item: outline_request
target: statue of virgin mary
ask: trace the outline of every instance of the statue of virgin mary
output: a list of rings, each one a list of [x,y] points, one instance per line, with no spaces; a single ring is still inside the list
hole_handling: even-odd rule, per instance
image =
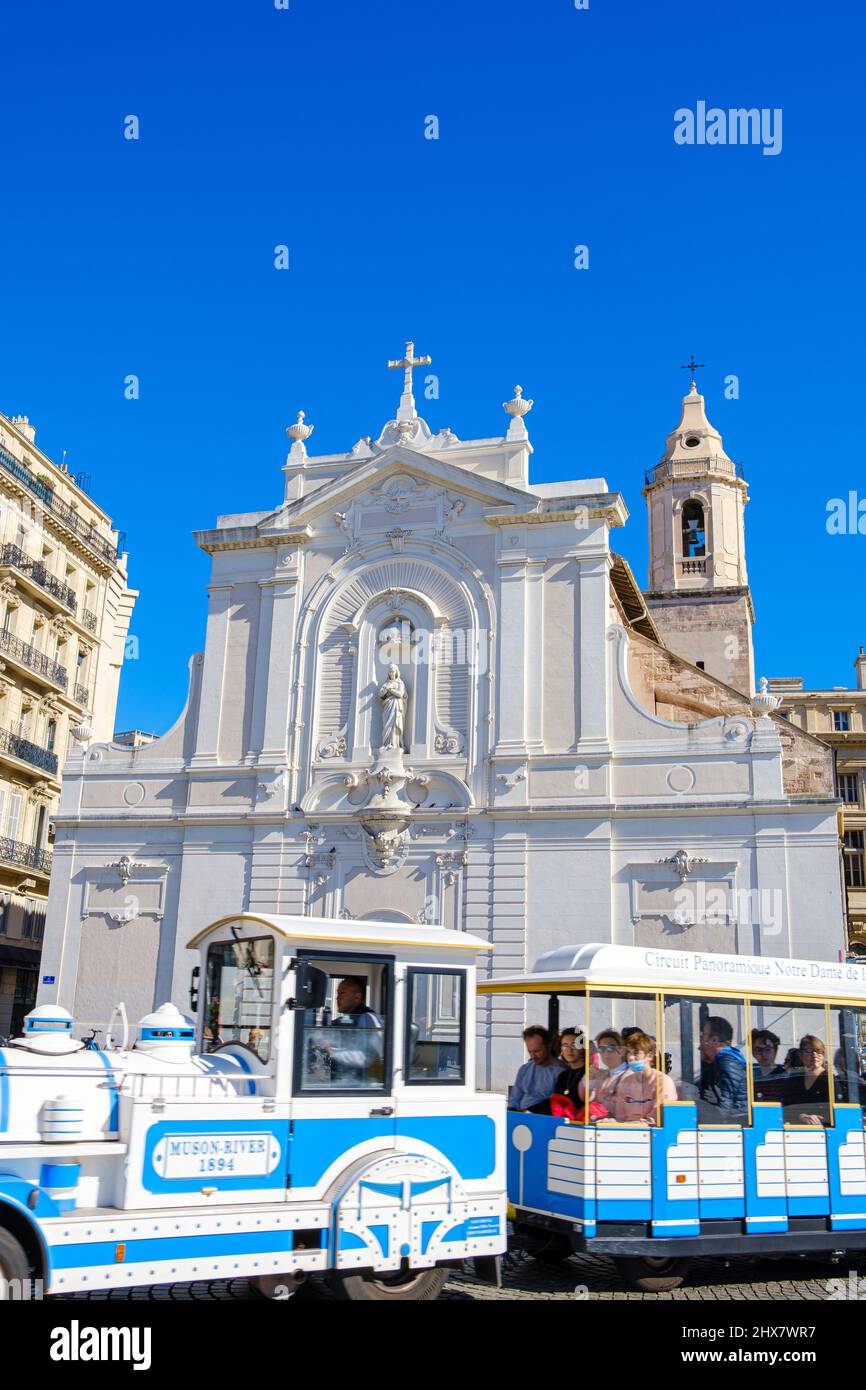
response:
[[[381,749],[404,749],[404,725],[407,700],[407,691],[397,664],[391,664],[388,668],[387,678],[378,691],[378,698],[382,707],[382,732]]]

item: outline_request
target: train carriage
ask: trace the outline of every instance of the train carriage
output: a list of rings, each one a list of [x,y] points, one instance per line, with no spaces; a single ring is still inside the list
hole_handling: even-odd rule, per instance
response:
[[[812,1253],[866,1250],[866,1151],[864,1147],[866,972],[864,965],[589,944],[564,947],[542,956],[528,975],[495,978],[480,985],[483,994],[514,993],[548,1002],[548,1027],[571,1024],[584,1034],[590,1096],[608,1076],[592,1041],[608,1029],[616,1059],[616,1040],[636,1028],[653,1040],[655,1072],[673,1081],[637,1123],[585,1106],[579,1117],[518,1111],[508,1113],[508,1191],[516,1232],[546,1259],[580,1250],[616,1257],[628,1277],[646,1289],[670,1289],[680,1284],[694,1255]]]

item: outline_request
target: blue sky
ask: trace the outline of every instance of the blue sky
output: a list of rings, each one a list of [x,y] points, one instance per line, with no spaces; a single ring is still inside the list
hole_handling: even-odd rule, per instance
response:
[[[535,481],[602,475],[626,496],[632,520],[613,540],[646,582],[644,470],[656,461],[689,382],[679,365],[696,353],[709,414],[752,485],[747,518],[758,674],[802,674],[810,685],[853,684],[853,657],[866,636],[863,587],[866,535],[827,535],[827,501],[866,489],[860,419],[863,370],[861,7],[827,2],[731,0],[721,5],[595,0],[578,12],[572,0],[334,3],[330,0],[242,1],[47,4],[6,12],[1,130],[6,188],[0,234],[4,329],[0,346],[0,410],[30,415],[46,452],[91,475],[90,489],[128,537],[140,656],[124,669],[117,727],[166,728],[185,699],[188,655],[203,644],[208,563],[189,534],[224,512],[266,508],[280,502],[286,426],[301,408],[315,424],[315,451],[343,451],[395,411],[400,381],[384,367],[411,335],[440,378],[440,399],[422,407],[429,424],[469,437],[496,434],[508,423],[500,407],[518,380],[537,404],[529,418]],[[783,151],[674,144],[674,111],[704,100],[708,106],[782,108]],[[124,117],[139,116],[140,140],[123,139]],[[274,270],[275,245],[289,246],[290,270]],[[140,377],[140,400],[123,398],[127,374]],[[575,270],[573,247],[589,246],[589,270]],[[723,398],[726,375],[739,377],[739,400]],[[424,139],[425,116],[439,117],[439,140]]]

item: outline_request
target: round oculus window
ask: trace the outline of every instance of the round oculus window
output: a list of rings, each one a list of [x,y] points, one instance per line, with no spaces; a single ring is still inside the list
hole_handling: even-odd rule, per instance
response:
[[[687,436],[684,442],[687,448],[693,448],[699,445],[701,441],[698,436]]]

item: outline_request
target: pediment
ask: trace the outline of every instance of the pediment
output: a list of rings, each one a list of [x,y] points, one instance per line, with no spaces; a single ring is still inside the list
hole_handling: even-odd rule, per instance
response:
[[[414,500],[423,500],[424,494],[437,495],[444,489],[465,499],[472,499],[485,507],[514,508],[522,513],[540,508],[539,499],[531,493],[473,473],[456,465],[424,455],[402,446],[394,446],[369,459],[354,465],[341,476],[288,503],[260,522],[259,530],[296,530],[312,523],[322,514],[346,510],[356,499],[382,497],[384,505],[395,517],[410,509]],[[400,496],[400,487],[387,487],[394,480],[403,481],[404,498]]]

